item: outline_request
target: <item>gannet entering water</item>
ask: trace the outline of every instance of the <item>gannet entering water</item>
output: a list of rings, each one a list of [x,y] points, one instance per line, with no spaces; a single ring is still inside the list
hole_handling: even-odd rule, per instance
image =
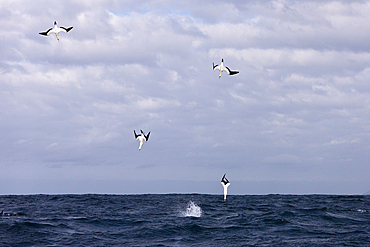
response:
[[[47,36],[51,34],[52,33],[56,34],[56,37],[59,42],[59,38],[58,33],[60,32],[64,32],[66,33],[70,31],[73,27],[66,28],[62,27],[57,27],[57,23],[55,20],[54,24],[54,28],[51,28],[44,32],[39,33],[39,34]]]
[[[214,65],[214,62],[213,65],[213,70],[215,71],[216,69],[220,71],[219,78],[220,78],[223,71],[227,72],[228,75],[234,75],[239,73],[239,71],[231,71],[228,67],[224,66],[223,62],[224,62],[223,58],[222,57],[221,65]]]
[[[141,130],[140,129],[141,133],[142,134],[136,134],[135,129],[134,131],[135,139],[140,141],[139,150],[140,151],[142,146],[145,140],[145,142],[147,142],[149,138],[150,132],[145,136],[144,132]]]
[[[230,184],[230,183],[226,177],[226,173],[225,173],[222,178],[221,183],[223,185],[224,191],[224,200],[226,200],[227,190],[227,189]]]

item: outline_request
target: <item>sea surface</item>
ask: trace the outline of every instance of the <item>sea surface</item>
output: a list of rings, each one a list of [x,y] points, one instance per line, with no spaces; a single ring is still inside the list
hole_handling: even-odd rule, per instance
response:
[[[4,210],[4,215],[0,216],[0,246],[163,246],[370,246],[370,196],[301,195],[229,195],[224,202],[222,195],[187,194],[110,195],[84,194],[86,195],[16,195],[0,196],[0,211]]]

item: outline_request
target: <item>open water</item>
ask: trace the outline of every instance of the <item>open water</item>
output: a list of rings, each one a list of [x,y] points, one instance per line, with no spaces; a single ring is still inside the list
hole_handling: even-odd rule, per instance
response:
[[[4,209],[4,215],[0,216],[0,246],[166,246],[370,246],[370,196],[296,195],[266,195],[262,196],[238,195],[229,195],[225,203],[222,195],[184,194],[124,195],[101,195],[87,194],[85,195],[26,195],[0,196],[0,211]]]

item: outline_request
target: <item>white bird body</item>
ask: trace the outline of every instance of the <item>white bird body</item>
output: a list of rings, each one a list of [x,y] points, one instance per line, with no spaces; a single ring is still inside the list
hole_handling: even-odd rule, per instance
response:
[[[222,186],[223,184],[224,192],[224,200],[226,200],[227,193],[227,189],[230,184],[230,183],[225,184],[224,182],[221,182]]]
[[[144,137],[140,135],[141,136],[139,136],[136,138],[139,142],[140,140],[139,150],[141,150],[141,148],[145,140],[145,137]]]
[[[141,133],[142,134],[136,134],[135,129],[134,131],[134,135],[136,140],[140,141],[139,150],[140,151],[142,146],[145,140],[145,142],[147,142],[149,138],[150,132],[145,136],[144,132],[141,130],[140,129]]]
[[[58,37],[59,32],[64,32],[66,33],[70,31],[73,27],[66,28],[62,27],[58,27],[57,24],[56,20],[54,23],[54,28],[51,28],[44,32],[39,33],[39,34],[47,36],[53,33],[55,34],[58,41],[59,41],[59,35]]]
[[[214,65],[214,62],[213,65],[213,70],[216,71],[214,70],[218,70],[220,71],[219,78],[221,77],[222,73],[222,72],[226,72],[228,75],[232,75],[237,74],[240,72],[238,71],[231,71],[228,67],[224,66],[224,61],[222,58],[221,65]]]
[[[225,178],[226,174],[224,174],[223,179],[222,177],[221,183],[224,189],[224,200],[226,200],[227,193],[227,189],[230,184],[230,183],[226,177]]]

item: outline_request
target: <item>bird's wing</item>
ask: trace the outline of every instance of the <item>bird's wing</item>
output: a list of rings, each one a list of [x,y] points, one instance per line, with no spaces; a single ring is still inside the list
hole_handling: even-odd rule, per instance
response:
[[[73,27],[66,28],[64,27],[60,27],[64,33],[65,31],[66,33],[70,31]]]
[[[232,75],[237,74],[240,72],[238,71],[232,71],[227,67],[226,66],[226,71],[228,75]]]
[[[217,70],[216,69],[220,70],[220,66],[216,64],[215,66],[213,62],[213,70]]]
[[[136,140],[138,136],[141,136],[137,134],[136,133],[134,129],[134,131],[135,138]]]
[[[145,137],[146,141],[150,140],[149,139],[150,131]]]
[[[49,32],[53,29],[52,28],[48,29],[48,30],[44,32],[40,32],[39,34],[44,35],[46,36],[50,34]]]

